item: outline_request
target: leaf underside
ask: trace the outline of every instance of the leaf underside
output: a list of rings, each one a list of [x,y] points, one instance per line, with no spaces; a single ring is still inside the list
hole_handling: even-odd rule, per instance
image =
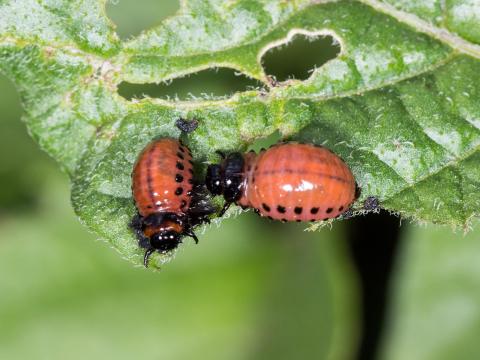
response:
[[[83,222],[134,263],[141,264],[142,252],[127,225],[135,211],[130,190],[132,166],[142,148],[155,136],[181,136],[174,124],[179,117],[199,119],[200,125],[196,131],[182,138],[195,155],[200,174],[208,161],[216,161],[215,150],[243,150],[256,140],[278,131],[282,137],[326,145],[341,156],[350,166],[363,193],[353,208],[360,210],[365,197],[376,196],[385,209],[416,220],[465,227],[478,214],[480,167],[480,5],[468,0],[451,2],[409,1],[366,1],[184,0],[178,14],[165,20],[161,25],[122,43],[105,13],[105,1],[95,0],[76,1],[4,0],[0,3],[0,68],[17,86],[25,109],[24,120],[31,134],[72,178],[72,204]],[[128,101],[117,94],[117,86],[124,81],[135,83],[159,83],[211,67],[229,67],[263,83],[264,88],[238,93],[228,98],[202,98],[185,101],[145,98]],[[341,52],[337,57],[315,70],[306,81],[291,80],[274,86],[261,66],[261,56],[270,48],[289,41],[299,34],[315,37],[329,35],[341,44]],[[158,267],[163,260],[158,254],[151,263]]]

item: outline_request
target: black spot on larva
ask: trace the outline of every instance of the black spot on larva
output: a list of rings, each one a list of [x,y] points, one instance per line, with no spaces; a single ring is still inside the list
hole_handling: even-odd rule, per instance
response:
[[[284,223],[288,222],[287,221],[287,219],[284,218],[280,220],[283,222]]]
[[[286,211],[285,207],[279,205],[278,207],[277,205],[277,211],[280,213],[285,213]]]
[[[180,170],[184,170],[184,166],[182,162],[177,162],[176,164],[176,168]]]
[[[152,209],[153,207],[150,205],[147,206],[148,209]]]
[[[340,206],[339,208],[339,212],[342,212],[344,210],[344,206]]]
[[[193,167],[194,164],[192,160],[188,160],[188,161]]]
[[[182,175],[180,174],[176,174],[175,177],[175,181],[179,183],[181,183],[184,179]]]
[[[176,152],[178,153],[176,154],[178,158],[181,158],[179,159],[184,160],[184,158],[183,154],[180,153],[180,152]]]
[[[184,153],[185,151],[185,149],[181,146],[180,145],[179,150],[180,152]]]
[[[332,212],[333,210],[333,208],[329,207],[328,209],[327,207],[326,213],[328,214]]]
[[[189,180],[188,178],[188,183],[191,184],[195,183],[194,182],[194,180],[190,178]]]
[[[317,207],[313,207],[313,209],[312,207],[310,211],[311,213],[312,214],[317,214],[319,210],[319,208]]]
[[[182,187],[178,187],[175,191],[176,196],[177,195],[181,195],[183,193],[183,189]]]
[[[265,211],[270,212],[271,209],[270,208],[267,204],[263,203],[262,202],[262,206]]]
[[[272,220],[274,219],[270,216],[266,217],[270,220]]]
[[[302,213],[303,209],[302,207],[295,207],[294,210],[295,214],[301,215],[300,214]]]
[[[303,220],[297,219],[296,222],[301,222]]]
[[[188,169],[189,173],[193,175],[193,170],[194,169],[190,168]]]
[[[182,200],[181,204],[181,208],[184,208],[186,206],[187,202],[184,200]]]
[[[261,213],[260,212],[259,209],[254,208],[254,211],[257,215]]]
[[[248,173],[250,170],[251,172],[251,168],[250,164],[247,168]]]
[[[318,220],[315,219],[311,219],[310,222],[314,222]]]
[[[254,176],[252,178],[252,184],[255,183],[255,179],[256,180]]]
[[[185,194],[190,197],[192,196],[192,191],[189,191]]]

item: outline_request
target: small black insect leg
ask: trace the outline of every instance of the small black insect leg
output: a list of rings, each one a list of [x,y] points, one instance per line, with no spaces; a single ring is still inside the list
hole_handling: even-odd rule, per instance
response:
[[[348,219],[353,218],[354,212],[352,209],[353,208],[350,208],[347,210],[342,214],[339,216],[343,219]]]
[[[153,252],[155,252],[155,249],[151,248],[147,249],[144,255],[144,264],[145,268],[148,268],[148,265],[149,259]]]
[[[229,208],[230,207],[232,203],[230,202],[226,202],[223,207],[222,209],[218,215],[218,217],[222,217]]]
[[[215,152],[223,159],[227,158],[226,157],[226,156],[225,152],[224,152],[220,150],[216,150]]]
[[[183,232],[188,236],[189,236],[193,238],[196,244],[198,244],[199,241],[196,235],[193,231],[192,229],[187,229]]]
[[[137,212],[133,217],[130,223],[129,222],[129,227],[134,231],[137,236],[141,233],[142,233],[142,218]]]
[[[136,213],[132,219],[129,225],[130,228],[132,229],[136,236],[139,242],[139,246],[143,248],[149,248],[150,246],[150,240],[144,235],[143,230],[143,217]]]
[[[355,201],[360,197],[361,193],[361,189],[356,181],[355,182],[355,197],[354,201]]]

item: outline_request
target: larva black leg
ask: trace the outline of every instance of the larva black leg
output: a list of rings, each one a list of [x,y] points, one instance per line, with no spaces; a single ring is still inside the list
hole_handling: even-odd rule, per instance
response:
[[[380,204],[378,198],[377,198],[374,196],[370,196],[366,198],[364,202],[364,209],[368,211],[379,211],[380,209]]]
[[[360,197],[361,193],[361,189],[356,181],[355,182],[355,196],[354,201],[355,201]]]
[[[223,159],[227,158],[226,157],[226,156],[225,152],[224,152],[220,150],[216,150],[215,152]]]
[[[188,236],[192,237],[194,240],[197,245],[199,241],[196,235],[193,231],[194,230],[188,229],[186,229],[184,233]]]
[[[222,209],[218,215],[218,217],[222,217],[229,208],[230,207],[232,203],[230,202],[226,202],[223,207]]]
[[[129,222],[129,226],[137,235],[139,234],[137,233],[142,231],[142,218],[137,212],[133,217],[130,223]]]
[[[138,240],[139,244],[140,247],[145,248],[150,248],[150,242],[148,238],[144,236],[143,229],[143,218],[137,213],[132,219],[129,225],[130,228],[132,229],[136,236]]]
[[[149,259],[153,252],[155,252],[155,249],[151,248],[147,249],[144,255],[144,264],[145,268],[148,268],[148,265]]]
[[[348,219],[352,218],[354,213],[352,209],[350,208],[342,214],[340,215],[342,219]]]

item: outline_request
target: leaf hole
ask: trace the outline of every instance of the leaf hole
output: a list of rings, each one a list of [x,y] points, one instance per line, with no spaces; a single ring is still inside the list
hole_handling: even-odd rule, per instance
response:
[[[281,82],[292,79],[301,80],[305,80],[309,78],[313,72],[328,61],[337,57],[341,50],[339,41],[333,36],[328,34],[302,33],[297,32],[288,36],[285,41],[268,49],[262,56],[262,63],[265,73],[277,81]]]
[[[121,39],[127,39],[140,34],[143,31],[159,25],[164,19],[175,14],[180,9],[180,4],[178,0],[143,0],[139,1],[123,0],[108,0],[106,10],[108,16],[116,24],[116,31]]]
[[[153,84],[134,84],[126,82],[122,82],[119,86],[118,93],[125,98],[129,100],[136,98],[140,99],[146,96],[153,98],[160,98],[168,100],[191,100],[197,98],[219,98],[232,96],[234,93],[257,89],[263,86],[260,82],[249,78],[229,68],[217,68],[202,71],[188,75],[186,77],[174,79],[167,83]]]

